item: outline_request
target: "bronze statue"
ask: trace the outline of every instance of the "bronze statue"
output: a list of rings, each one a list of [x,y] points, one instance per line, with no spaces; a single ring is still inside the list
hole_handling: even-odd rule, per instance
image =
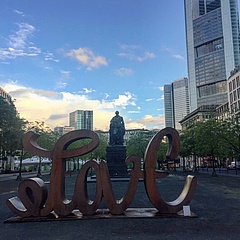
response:
[[[122,118],[119,114],[119,111],[116,111],[115,113],[116,115],[111,119],[110,124],[110,128],[109,132],[110,134],[110,138],[109,145],[123,145],[124,141],[123,137],[125,133],[125,127],[123,117]]]

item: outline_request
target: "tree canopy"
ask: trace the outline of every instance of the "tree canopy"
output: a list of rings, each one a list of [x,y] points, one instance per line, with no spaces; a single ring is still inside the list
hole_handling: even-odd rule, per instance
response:
[[[26,123],[26,121],[25,120],[20,118],[18,113],[12,100],[8,101],[2,97],[0,95],[0,145],[1,155],[5,158],[7,154],[12,155],[17,150],[22,149],[21,140],[24,133],[24,127]]]

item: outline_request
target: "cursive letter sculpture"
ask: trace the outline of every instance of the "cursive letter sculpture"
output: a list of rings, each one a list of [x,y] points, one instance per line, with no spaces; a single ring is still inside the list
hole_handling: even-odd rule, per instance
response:
[[[92,215],[96,212],[101,202],[103,196],[108,208],[111,213],[116,215],[123,214],[132,202],[138,185],[139,178],[144,178],[146,191],[147,195],[154,206],[160,213],[176,213],[183,209],[183,206],[188,204],[192,199],[195,192],[197,182],[196,177],[188,176],[181,194],[177,199],[171,202],[166,202],[161,198],[156,185],[156,178],[166,177],[167,173],[163,171],[159,171],[155,169],[158,149],[164,136],[168,137],[169,142],[167,155],[172,159],[178,157],[180,142],[178,132],[172,128],[165,128],[156,134],[149,143],[145,153],[145,169],[141,170],[141,162],[139,157],[135,155],[129,156],[125,161],[127,165],[133,163],[133,168],[130,172],[130,180],[126,194],[119,200],[115,199],[109,174],[107,165],[105,161],[98,162],[91,160],[84,164],[77,176],[73,196],[71,200],[67,199],[65,195],[65,159],[72,157],[83,155],[92,151],[99,145],[99,139],[97,134],[92,131],[86,130],[78,130],[70,132],[61,137],[56,143],[53,150],[49,151],[38,146],[37,141],[39,135],[32,132],[25,133],[23,140],[23,146],[30,153],[44,157],[48,157],[52,159],[52,167],[49,192],[40,178],[31,178],[23,180],[19,185],[18,197],[11,198],[6,201],[7,206],[16,214],[21,217],[37,217],[46,216],[52,212],[60,216],[68,216],[73,210],[77,209],[84,215]],[[96,191],[94,200],[89,199],[87,191],[87,173],[90,168],[94,168],[96,175]],[[90,142],[82,147],[74,149],[67,149],[71,143],[81,139],[91,139]]]

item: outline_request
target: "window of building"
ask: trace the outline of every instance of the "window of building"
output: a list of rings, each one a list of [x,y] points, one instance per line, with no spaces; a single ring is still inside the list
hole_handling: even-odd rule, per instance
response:
[[[236,101],[237,99],[236,89],[233,93],[233,101]]]
[[[232,82],[229,82],[229,90],[231,93],[232,89]]]
[[[207,0],[206,3],[206,9],[207,13],[216,9],[220,7],[221,7],[221,1],[219,0]]]
[[[239,83],[239,76],[236,77],[237,87],[239,87],[240,86]]]
[[[233,90],[237,89],[236,88],[236,81],[237,80],[233,79]]]
[[[200,57],[209,53],[223,49],[223,38],[219,38],[221,39],[214,40],[210,42],[204,44],[197,47],[196,48],[196,56],[199,57]]]
[[[234,94],[230,93],[230,105],[233,101],[233,95]]]

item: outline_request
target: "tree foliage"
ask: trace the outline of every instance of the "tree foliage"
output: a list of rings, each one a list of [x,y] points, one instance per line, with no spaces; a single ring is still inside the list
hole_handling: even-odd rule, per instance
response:
[[[239,159],[240,159],[240,115],[238,114],[233,117],[233,118],[223,121],[219,124],[218,133],[220,137],[224,140],[225,144],[226,147],[227,145],[228,152],[227,150],[228,156],[233,156],[233,155]]]
[[[153,132],[149,131],[139,131],[135,133],[134,132],[134,136],[133,134],[126,143],[127,151],[127,156],[134,154],[138,155],[139,157],[144,158],[145,151],[150,140],[153,136],[154,135]]]
[[[52,150],[54,146],[54,145],[60,136],[56,133],[55,133],[47,126],[46,126],[44,122],[40,121],[37,121],[33,122],[27,122],[27,124],[25,126],[25,132],[30,131],[32,131],[40,135],[37,141],[38,145],[43,148],[48,150]],[[31,156],[33,154],[28,154],[28,156]]]
[[[211,161],[213,167],[213,171],[215,171],[215,163],[223,163],[226,158],[234,155],[232,154],[237,154],[239,158],[240,150],[240,131],[239,117],[237,116],[232,119],[224,120],[214,119],[210,119],[206,121],[199,122],[190,128],[184,130],[181,135],[181,146],[180,155],[183,157],[194,156],[194,155],[202,158],[209,157]]]
[[[0,96],[0,148],[2,151],[2,155],[12,155],[14,154],[16,150],[18,150],[22,149],[21,140],[24,133],[24,129],[26,122],[25,120],[20,118],[18,113],[12,100],[8,101],[4,99],[4,98]]]
[[[133,136],[132,135],[129,139],[126,144],[127,150],[127,156],[129,156],[133,154],[135,154],[142,158],[143,159],[148,145],[155,133],[154,131],[138,131],[140,132],[136,132]],[[159,142],[159,147],[157,155],[157,160],[163,161],[166,160],[166,155],[168,147],[168,145],[167,140],[166,142],[165,139],[160,143]]]

